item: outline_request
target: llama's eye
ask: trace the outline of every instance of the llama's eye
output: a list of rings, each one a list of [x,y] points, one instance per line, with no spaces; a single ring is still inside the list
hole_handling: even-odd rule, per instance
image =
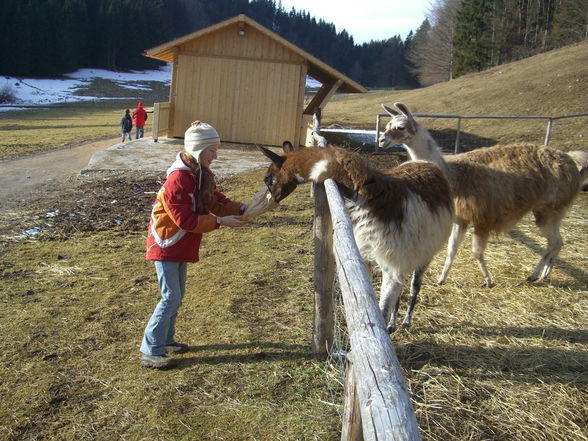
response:
[[[402,131],[406,128],[404,126],[400,126],[399,125],[398,130]]]

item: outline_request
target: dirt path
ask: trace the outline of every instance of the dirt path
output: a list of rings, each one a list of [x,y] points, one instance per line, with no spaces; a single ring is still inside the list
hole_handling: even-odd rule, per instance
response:
[[[95,152],[104,150],[120,141],[120,137],[116,137],[97,141],[85,142],[70,148],[35,154],[20,158],[0,161],[0,205],[9,198],[14,197],[21,199],[34,191],[36,187],[47,185],[54,181],[78,174],[88,163],[91,157]]]
[[[78,174],[83,170],[88,173],[99,171],[141,171],[157,173],[165,171],[175,158],[177,151],[181,149],[181,140],[167,140],[156,143],[150,138],[120,144],[120,137],[90,142],[83,142],[76,146],[64,149],[30,155],[23,158],[0,161],[0,207],[5,207],[16,201],[28,199],[36,191],[51,191],[51,185]],[[224,143],[218,158],[211,167],[214,173],[219,177],[240,173],[270,164],[266,158],[254,148],[228,143]]]

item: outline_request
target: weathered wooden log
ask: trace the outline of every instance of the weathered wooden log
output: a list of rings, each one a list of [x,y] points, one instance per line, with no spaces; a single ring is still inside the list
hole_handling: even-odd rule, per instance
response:
[[[313,116],[313,127],[312,136],[314,145],[320,147],[327,147],[327,139],[320,135],[321,125],[321,108],[316,108]]]
[[[313,231],[314,229],[314,287],[315,291],[314,302],[314,317],[312,351],[315,358],[325,360],[334,340],[334,317],[333,284],[335,273],[335,262],[332,247],[332,223],[324,186],[320,184],[313,184],[313,189],[315,209]]]
[[[352,227],[336,183],[330,179],[324,183],[329,204],[334,231],[334,251],[339,281],[345,307],[345,314],[353,356],[353,367],[360,399],[360,411],[363,423],[363,436],[366,441],[391,440],[421,441],[421,439],[401,368],[387,330],[365,267],[360,256],[353,234]]]
[[[352,353],[350,352],[347,357],[346,374],[344,400],[344,406],[341,437],[341,441],[364,441],[363,434],[359,397],[357,391],[357,380],[354,375]]]

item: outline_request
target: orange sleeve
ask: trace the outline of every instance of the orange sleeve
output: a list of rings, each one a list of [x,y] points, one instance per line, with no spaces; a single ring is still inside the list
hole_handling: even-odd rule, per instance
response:
[[[223,216],[238,215],[242,214],[241,210],[242,202],[232,201],[223,194],[219,192],[215,192],[214,199],[210,205],[209,210],[213,213],[219,216]]]
[[[189,232],[194,233],[204,233],[212,231],[219,227],[216,220],[217,216],[208,214],[210,215],[198,215],[198,225],[193,230],[189,230]]]

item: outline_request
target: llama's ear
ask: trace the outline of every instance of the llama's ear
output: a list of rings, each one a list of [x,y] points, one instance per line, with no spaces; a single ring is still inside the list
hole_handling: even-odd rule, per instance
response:
[[[285,160],[285,157],[281,156],[266,148],[260,145],[257,145],[257,148],[268,158],[279,168],[281,168]]]
[[[391,116],[393,117],[399,114],[398,113],[398,112],[389,107],[384,104],[381,104],[382,108]]]
[[[289,141],[284,141],[282,146],[283,148],[284,153],[289,153],[295,150],[295,149],[291,142]]]
[[[398,102],[394,103],[395,107],[405,116],[409,119],[413,119],[412,115],[407,106],[402,103]]]

